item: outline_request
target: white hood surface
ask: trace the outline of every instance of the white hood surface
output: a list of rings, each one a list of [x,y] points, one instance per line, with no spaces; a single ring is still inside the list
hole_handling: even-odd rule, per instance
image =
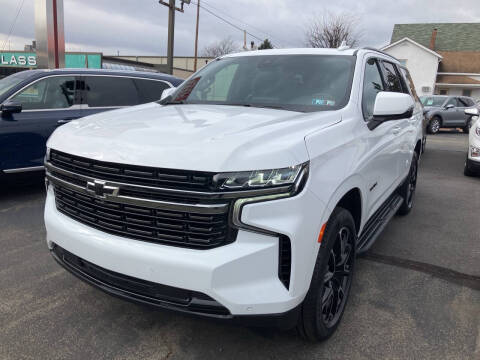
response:
[[[305,162],[309,159],[304,139],[308,133],[331,125],[340,121],[340,114],[336,112],[323,112],[305,113],[249,107],[217,105],[172,105],[162,106],[156,103],[151,103],[134,107],[102,113],[71,122],[57,129],[48,141],[48,147],[79,156],[110,162],[166,168],[220,172],[276,168],[280,168]]]

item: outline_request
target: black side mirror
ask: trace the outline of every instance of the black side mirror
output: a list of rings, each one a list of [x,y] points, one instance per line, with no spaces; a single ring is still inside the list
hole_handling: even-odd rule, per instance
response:
[[[1,105],[0,106],[0,110],[2,111],[2,115],[6,115],[14,113],[20,113],[22,110],[22,105],[14,102],[8,101]]]

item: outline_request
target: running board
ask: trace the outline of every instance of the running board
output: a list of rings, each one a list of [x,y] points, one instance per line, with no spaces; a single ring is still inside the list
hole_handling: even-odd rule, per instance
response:
[[[391,197],[386,200],[382,205],[367,222],[357,242],[357,255],[366,252],[371,247],[393,216],[397,213],[403,202],[403,198],[395,192]]]

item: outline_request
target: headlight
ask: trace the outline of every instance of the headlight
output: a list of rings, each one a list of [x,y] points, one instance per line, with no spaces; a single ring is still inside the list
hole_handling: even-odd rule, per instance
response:
[[[479,148],[472,146],[471,145],[470,150],[471,157],[480,157],[480,148]]]
[[[291,185],[295,183],[301,171],[306,165],[304,164],[300,164],[298,165],[279,169],[259,170],[227,173],[223,173],[215,175],[214,180],[219,190],[244,190]]]

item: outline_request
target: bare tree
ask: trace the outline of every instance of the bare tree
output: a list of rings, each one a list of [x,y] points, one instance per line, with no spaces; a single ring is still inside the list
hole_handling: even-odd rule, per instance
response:
[[[215,58],[220,56],[234,52],[239,51],[239,48],[235,42],[229,37],[224,39],[206,46],[202,52],[202,56],[207,57],[211,57]]]
[[[320,18],[316,17],[311,20],[306,29],[305,34],[306,45],[309,47],[320,48],[338,48],[344,40],[348,46],[353,47],[357,45],[361,37],[361,31],[359,28],[359,18],[351,13],[343,12],[335,14],[327,11],[326,10]]]

